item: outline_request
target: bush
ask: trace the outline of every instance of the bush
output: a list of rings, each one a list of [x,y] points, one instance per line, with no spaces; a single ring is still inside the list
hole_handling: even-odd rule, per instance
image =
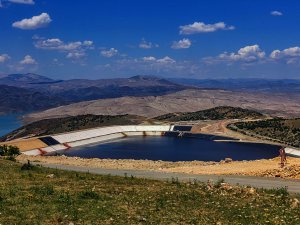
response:
[[[99,195],[95,192],[91,190],[85,190],[87,191],[83,191],[78,194],[78,197],[84,199],[99,199]]]
[[[3,156],[14,157],[18,155],[20,155],[20,153],[19,148],[15,146],[5,145],[0,145],[0,156]]]
[[[21,170],[29,170],[33,169],[34,166],[31,164],[29,160],[28,161],[28,162],[22,165]]]
[[[225,182],[226,181],[222,178],[218,179],[214,185],[215,188],[220,188],[223,182],[224,184]]]

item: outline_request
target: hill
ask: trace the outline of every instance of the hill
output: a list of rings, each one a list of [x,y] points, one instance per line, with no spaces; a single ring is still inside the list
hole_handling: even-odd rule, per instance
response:
[[[260,113],[252,110],[244,109],[239,107],[221,106],[205,110],[193,112],[183,113],[170,113],[157,117],[153,118],[158,120],[177,121],[184,121],[205,120],[212,120],[233,119],[237,119],[258,118],[262,118],[263,114]]]
[[[23,126],[16,130],[6,135],[0,139],[0,141],[6,141],[18,138],[25,137],[41,136],[46,135],[68,132],[84,129],[86,129],[103,126],[121,125],[139,124],[146,119],[138,116],[130,115],[119,115],[115,116],[99,115],[81,115],[79,116],[75,116],[62,118],[48,119],[39,121]]]
[[[289,145],[296,147],[300,147],[300,118],[294,119],[273,118],[275,119],[258,121],[242,122],[231,124],[227,127],[233,130],[241,132],[245,134],[265,139],[273,140],[284,144]]]
[[[283,94],[270,94],[252,93],[236,92],[220,90],[197,90],[186,90],[165,95],[159,96],[129,97],[125,97],[95,100],[91,101],[85,101],[64,106],[53,108],[40,112],[30,114],[26,116],[26,121],[33,121],[50,118],[81,115],[85,114],[106,115],[130,114],[143,116],[152,118],[169,113],[180,112],[193,112],[226,105],[226,106],[239,107],[250,109],[273,116],[295,117],[300,115],[300,97],[290,98]]]
[[[33,111],[38,109],[41,110],[53,107],[58,106],[64,103],[64,102],[60,97],[50,96],[35,90],[30,90],[18,87],[14,87],[5,85],[0,85],[0,113],[11,113],[28,112]]]

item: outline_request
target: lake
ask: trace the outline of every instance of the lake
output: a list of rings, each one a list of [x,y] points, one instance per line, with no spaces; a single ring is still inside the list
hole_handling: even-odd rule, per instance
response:
[[[122,159],[146,159],[153,160],[176,161],[191,161],[195,160],[206,161],[219,161],[227,158],[231,158],[234,160],[245,160],[268,159],[278,156],[278,146],[254,143],[230,142],[216,142],[208,139],[186,138],[153,136],[139,137],[128,137],[109,142],[92,145],[73,148],[61,153],[68,156],[75,156],[85,158],[99,158]]]
[[[6,115],[0,116],[0,137],[22,126],[21,120],[20,119],[21,115],[19,114],[9,114],[11,115]]]

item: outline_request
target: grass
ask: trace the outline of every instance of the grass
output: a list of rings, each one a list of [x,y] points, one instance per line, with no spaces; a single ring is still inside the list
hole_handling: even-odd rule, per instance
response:
[[[235,187],[231,189],[226,189],[222,187],[221,181],[212,186],[194,181],[187,183],[181,183],[175,178],[168,182],[139,179],[128,176],[124,177],[104,176],[51,169],[34,166],[27,170],[21,170],[22,165],[12,161],[0,160],[0,224],[67,224],[71,223],[78,224],[216,224],[220,222],[224,224],[300,224],[300,208],[291,208],[291,199],[298,196],[291,196],[284,190],[256,190],[255,194],[248,192],[249,188]]]

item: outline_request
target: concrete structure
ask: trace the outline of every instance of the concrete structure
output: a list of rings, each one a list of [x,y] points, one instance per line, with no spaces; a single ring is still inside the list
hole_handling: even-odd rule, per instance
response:
[[[285,150],[286,154],[294,157],[300,157],[300,150],[294,148],[290,148],[289,147],[285,148]]]
[[[102,142],[125,137],[130,136],[162,136],[165,132],[172,131],[174,127],[173,125],[129,125],[127,126],[117,126],[103,127],[73,132],[67,133],[48,136],[47,138],[52,139],[59,144],[57,144],[34,148],[22,152],[23,154],[30,155],[42,155],[55,152],[62,151],[66,150],[73,147],[83,146],[89,144]]]

